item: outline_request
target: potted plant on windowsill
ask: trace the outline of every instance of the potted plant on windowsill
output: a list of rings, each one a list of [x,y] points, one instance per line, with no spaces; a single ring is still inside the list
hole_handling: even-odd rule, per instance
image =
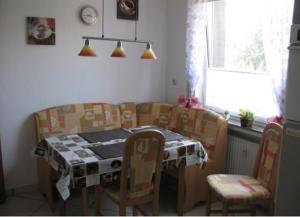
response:
[[[240,117],[241,127],[247,127],[251,128],[253,124],[254,118],[254,113],[247,109],[241,109],[238,111],[240,111],[239,115]]]

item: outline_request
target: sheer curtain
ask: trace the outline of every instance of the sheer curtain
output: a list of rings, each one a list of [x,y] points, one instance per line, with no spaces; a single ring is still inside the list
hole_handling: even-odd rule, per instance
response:
[[[279,114],[281,117],[284,113],[284,108],[285,92],[287,71],[288,55],[288,48],[290,36],[290,28],[292,23],[292,19],[293,9],[294,0],[268,0],[264,3],[268,4],[265,18],[264,22],[263,35],[263,41],[266,60],[267,67],[269,74],[271,78],[274,91],[274,96],[277,102]]]
[[[288,49],[290,33],[290,27],[292,23],[293,4],[295,0],[262,0],[257,7],[263,6],[266,8],[265,15],[263,22],[263,43],[267,67],[272,83],[274,96],[278,105],[279,116],[284,113],[284,105],[285,91],[288,56]],[[188,0],[187,23],[187,33],[186,37],[187,41],[186,50],[186,64],[187,86],[187,96],[190,97],[197,96],[203,104],[205,99],[204,95],[205,83],[205,76],[208,65],[206,56],[207,54],[206,35],[207,17],[207,2],[210,2],[214,0]],[[255,11],[253,11],[253,16],[255,16]],[[247,2],[252,0],[243,0]]]
[[[204,73],[207,68],[206,58],[205,57],[207,49],[206,44],[206,37],[207,7],[206,3],[209,0],[188,0],[187,23],[187,32],[186,39],[187,43],[186,48],[186,64],[187,86],[187,97],[190,98],[196,96],[202,103],[204,99],[203,93],[199,93],[197,90],[197,87],[203,87],[204,83]]]

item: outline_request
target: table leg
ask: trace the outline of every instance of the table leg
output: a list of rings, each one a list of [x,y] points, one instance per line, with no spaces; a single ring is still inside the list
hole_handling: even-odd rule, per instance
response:
[[[185,198],[184,191],[184,169],[185,165],[181,164],[180,163],[178,170],[178,185],[177,202],[177,212],[178,216],[182,216],[183,215],[184,201],[184,196]]]
[[[100,215],[100,189],[99,185],[96,185],[95,188],[95,215],[98,215],[96,216]]]
[[[52,186],[53,188],[52,179],[53,172],[51,167],[46,160],[41,158],[37,158],[37,168],[39,185],[39,189],[46,198],[49,206],[52,211],[55,211],[55,207],[53,199],[53,191]]]
[[[87,191],[87,187],[82,187],[82,202],[83,216],[88,216],[88,198]]]
[[[49,165],[47,169],[48,171],[47,170],[46,184],[47,188],[46,191],[46,195],[48,202],[49,205],[52,211],[56,210],[55,209],[55,207],[53,199],[52,181],[52,177],[53,173],[52,174],[52,169]]]

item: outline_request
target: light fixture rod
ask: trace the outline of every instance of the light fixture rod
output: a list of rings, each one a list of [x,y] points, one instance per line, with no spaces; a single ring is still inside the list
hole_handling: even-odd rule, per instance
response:
[[[102,37],[104,37],[104,12],[105,0],[103,0],[102,3]]]
[[[137,40],[137,20],[135,20],[135,40]]]
[[[99,37],[93,37],[87,36],[83,36],[82,39],[96,40],[111,41],[117,41],[128,42],[139,43],[146,44],[148,43],[153,44],[153,42],[149,41],[136,40],[128,39],[111,38]]]

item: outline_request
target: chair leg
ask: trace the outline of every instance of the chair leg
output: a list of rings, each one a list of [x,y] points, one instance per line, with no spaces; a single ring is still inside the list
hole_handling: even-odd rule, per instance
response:
[[[209,216],[210,215],[211,207],[211,202],[212,194],[212,190],[209,185],[208,194],[207,202],[206,209],[206,216]]]
[[[100,206],[101,208],[100,201],[100,190],[99,186],[96,186],[95,189],[95,215],[100,215]]]
[[[256,207],[254,203],[252,206],[251,204],[251,216],[256,216]]]
[[[224,216],[228,216],[228,212],[229,206],[227,201],[223,201],[223,208],[222,215]]]
[[[134,216],[138,216],[138,209],[134,206],[132,207],[133,215]]]
[[[119,208],[119,216],[126,216],[126,206],[122,205],[120,205]]]
[[[86,187],[82,187],[82,204],[83,212],[83,216],[88,216],[88,200],[87,193],[87,189]]]
[[[274,200],[271,200],[269,204],[269,214],[270,216],[274,216],[275,212],[275,204]]]
[[[62,200],[64,199],[60,197],[59,206],[60,215],[63,216],[67,215],[66,214],[66,201]]]
[[[153,201],[153,205],[152,203],[153,207],[153,214],[154,216],[158,216],[159,214],[159,199],[157,198],[156,197]]]

